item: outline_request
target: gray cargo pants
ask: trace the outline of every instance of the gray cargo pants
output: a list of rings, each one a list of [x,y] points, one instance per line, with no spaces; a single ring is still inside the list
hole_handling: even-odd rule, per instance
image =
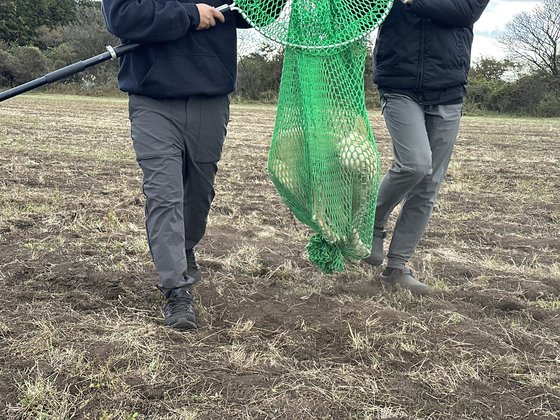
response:
[[[403,268],[412,255],[426,228],[435,202],[451,158],[460,123],[462,104],[444,105],[421,105],[405,95],[389,93],[382,96],[382,110],[388,130],[392,138],[394,162],[382,181],[379,192],[374,225],[379,228],[385,226],[391,213],[398,204],[405,201],[395,226],[388,254],[388,267]]]
[[[194,96],[188,99],[157,99],[136,95],[129,95],[129,111],[133,144],[137,160],[143,172],[143,191],[146,197],[145,218],[149,246],[159,281],[158,287],[162,291],[191,284],[186,277],[187,265],[185,250],[194,247],[202,238],[205,232],[210,206],[215,194],[213,186],[229,119],[229,100],[227,96],[212,97]]]

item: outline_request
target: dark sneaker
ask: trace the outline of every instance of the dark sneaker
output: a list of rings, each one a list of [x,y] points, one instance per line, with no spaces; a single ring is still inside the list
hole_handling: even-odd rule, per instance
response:
[[[382,280],[394,286],[405,288],[411,291],[412,294],[417,295],[427,295],[430,291],[429,286],[419,281],[414,277],[412,272],[409,268],[397,269],[387,267],[381,274]]]
[[[164,325],[180,330],[189,330],[197,328],[196,317],[192,306],[193,302],[193,295],[191,286],[188,286],[169,290],[165,295],[167,300],[163,309],[164,321]]]
[[[188,276],[194,278],[196,282],[200,281],[202,277],[202,273],[200,267],[197,262],[196,258],[195,249],[191,248],[192,249],[186,249],[187,267],[187,272]]]
[[[384,258],[383,243],[388,233],[382,228],[374,228],[374,234],[372,244],[372,248],[370,256],[364,259],[365,263],[375,266],[380,266],[383,262]]]

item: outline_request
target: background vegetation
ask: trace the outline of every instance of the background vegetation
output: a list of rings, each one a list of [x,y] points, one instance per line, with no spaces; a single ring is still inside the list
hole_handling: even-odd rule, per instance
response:
[[[509,23],[500,41],[509,53],[508,60],[484,58],[472,64],[466,110],[470,114],[493,113],[550,117],[560,117],[560,0],[546,0],[531,13],[520,13]],[[0,6],[0,86],[7,87],[18,85],[55,69],[103,52],[106,45],[116,45],[120,41],[106,32],[101,13],[100,2],[89,0],[3,0]],[[274,45],[265,43],[256,49],[251,34],[241,30],[238,91],[235,99],[244,102],[275,102],[280,84],[283,51]],[[118,94],[116,79],[117,67],[114,62],[107,62],[48,89],[59,92],[76,93],[101,96]],[[372,107],[378,103],[377,92],[372,82],[371,68],[367,68],[365,80],[368,105]]]

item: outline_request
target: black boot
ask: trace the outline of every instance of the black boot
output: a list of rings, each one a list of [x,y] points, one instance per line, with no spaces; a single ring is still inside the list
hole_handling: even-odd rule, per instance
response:
[[[192,249],[186,249],[187,268],[187,272],[188,276],[192,277],[197,282],[201,281],[202,275],[200,267],[197,262],[196,258],[195,249],[191,248]]]
[[[197,328],[196,317],[192,306],[194,297],[192,291],[192,286],[185,286],[179,288],[171,289],[164,292],[166,303],[163,309],[164,321],[164,325],[180,330],[189,330]]]

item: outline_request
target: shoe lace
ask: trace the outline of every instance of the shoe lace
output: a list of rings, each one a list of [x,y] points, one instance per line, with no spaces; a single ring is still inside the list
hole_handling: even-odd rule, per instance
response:
[[[193,298],[191,293],[187,290],[181,289],[173,292],[169,299],[164,311],[171,315],[184,312],[188,312],[192,311],[192,306]]]

